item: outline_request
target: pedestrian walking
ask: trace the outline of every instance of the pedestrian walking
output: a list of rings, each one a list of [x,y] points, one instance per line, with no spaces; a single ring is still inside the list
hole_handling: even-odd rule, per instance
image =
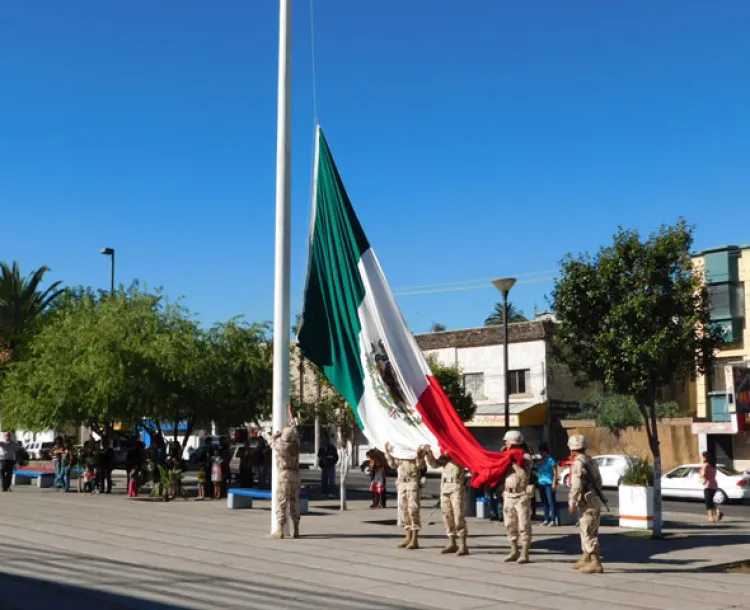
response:
[[[299,538],[300,514],[299,498],[300,488],[299,463],[300,453],[300,445],[295,423],[290,404],[287,407],[289,420],[291,425],[274,434],[270,443],[270,449],[276,453],[277,467],[277,479],[273,482],[276,488],[278,502],[276,518],[278,526],[273,536],[280,539],[284,537],[284,530],[287,520],[287,509],[292,521],[293,529],[292,538]]]
[[[213,499],[217,500],[221,498],[222,492],[223,472],[221,455],[214,455],[211,467],[211,479],[213,486]]]
[[[539,447],[540,459],[536,466],[537,478],[537,485],[543,509],[544,519],[542,526],[554,526],[557,524],[556,501],[555,496],[558,484],[558,469],[557,462],[549,453],[549,448],[546,443],[542,443]]]
[[[504,482],[503,501],[503,515],[510,547],[509,555],[503,561],[524,564],[529,563],[529,556],[532,539],[531,509],[530,505],[534,492],[534,488],[529,489],[530,475],[533,463],[530,455],[524,452],[524,459],[522,465],[513,464]],[[504,439],[506,450],[523,448],[524,438],[521,432],[511,430],[505,434]]]
[[[54,441],[51,453],[51,459],[54,475],[53,487],[57,489],[63,488],[61,465],[61,455],[65,448],[62,436],[57,436]]]
[[[16,461],[16,454],[17,448],[16,443],[12,440],[10,432],[5,432],[3,439],[0,443],[0,479],[2,483],[2,491],[7,492],[11,491],[11,487],[13,476],[13,471]]]
[[[66,493],[70,491],[70,484],[71,472],[75,458],[71,443],[68,439],[63,441],[62,449],[59,452],[60,476],[61,490]]]
[[[430,446],[426,448],[426,461],[433,468],[442,467],[440,495],[441,512],[449,541],[448,545],[440,552],[444,554],[456,553],[458,555],[468,555],[466,520],[464,514],[466,468],[451,459],[447,452],[436,459]]]
[[[421,470],[426,467],[424,459],[424,451],[422,447],[418,447],[415,459],[394,459],[390,452],[390,443],[385,444],[385,455],[388,466],[393,469],[397,469],[397,490],[403,525],[405,532],[405,538],[396,546],[411,550],[418,549],[418,539],[421,526]]]
[[[602,573],[600,545],[598,538],[602,503],[602,479],[596,463],[586,454],[587,440],[584,435],[574,435],[569,438],[568,446],[574,459],[571,469],[571,486],[569,494],[569,511],[572,516],[578,511],[582,551],[582,556],[572,567],[582,573]]]
[[[704,501],[707,512],[707,522],[718,522],[722,520],[723,514],[716,506],[714,499],[718,486],[716,478],[716,474],[717,470],[715,457],[710,453],[706,451],[702,453],[702,465],[700,471],[700,479],[704,489]]]
[[[131,468],[128,477],[128,497],[134,498],[138,496],[138,489],[140,481],[140,472],[137,465]]]

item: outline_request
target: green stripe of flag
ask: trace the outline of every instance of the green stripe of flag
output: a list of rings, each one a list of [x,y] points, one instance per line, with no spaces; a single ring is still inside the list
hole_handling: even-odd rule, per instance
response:
[[[302,325],[298,337],[299,345],[306,358],[320,367],[331,383],[351,405],[358,419],[357,407],[364,390],[364,372],[361,365],[359,337],[362,329],[358,314],[358,309],[365,295],[365,288],[359,273],[358,260],[370,246],[353,209],[323,134],[318,127],[318,156],[315,218],[312,232],[308,276],[304,297]]]

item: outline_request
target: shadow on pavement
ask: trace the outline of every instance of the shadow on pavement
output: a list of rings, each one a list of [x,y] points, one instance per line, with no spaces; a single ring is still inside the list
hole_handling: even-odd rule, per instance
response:
[[[201,564],[196,562],[194,571],[159,568],[59,550],[45,551],[22,548],[5,547],[3,554],[3,570],[24,572],[23,577],[0,570],[1,609],[6,610],[27,610],[31,608],[53,607],[57,610],[184,610],[188,608],[243,608],[252,610],[279,607],[289,610],[304,610],[315,608],[330,610],[408,610],[414,606],[368,598],[366,593],[352,595],[324,586],[313,588],[291,576],[283,585],[269,584],[268,580],[279,581],[279,577],[272,577],[250,572],[242,579],[201,572]],[[34,577],[34,573],[43,574],[45,579]],[[221,566],[211,565],[214,570]]]
[[[750,535],[733,533],[722,534],[714,532],[703,534],[669,535],[664,539],[658,540],[632,535],[613,533],[600,535],[603,562],[641,565],[649,564],[652,568],[632,571],[660,572],[669,567],[682,567],[683,571],[691,565],[704,562],[705,558],[685,559],[665,557],[666,554],[710,547],[718,547],[750,544]],[[568,559],[580,554],[580,537],[572,534],[535,541],[531,549],[539,551],[546,551],[549,557],[564,556]],[[748,550],[746,559],[750,559],[750,550]]]

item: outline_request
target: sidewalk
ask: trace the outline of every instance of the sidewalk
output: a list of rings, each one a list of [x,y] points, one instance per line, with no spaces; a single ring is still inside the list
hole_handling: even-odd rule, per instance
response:
[[[439,552],[445,542],[438,510],[428,522],[429,507],[423,510],[424,532],[420,551],[407,551],[394,548],[403,535],[395,526],[395,509],[370,511],[365,502],[353,502],[350,511],[340,514],[335,501],[313,501],[310,514],[303,519],[301,540],[277,540],[267,537],[272,517],[262,502],[253,510],[228,511],[224,503],[175,501],[164,505],[144,500],[129,501],[121,496],[87,496],[30,488],[0,496],[0,532],[4,543],[0,574],[0,607],[19,610],[54,604],[56,610],[84,610],[88,608],[176,610],[186,608],[263,608],[349,610],[392,610],[418,608],[525,610],[552,607],[562,610],[638,609],[721,610],[731,607],[750,610],[744,596],[750,582],[748,575],[705,572],[705,568],[750,558],[750,531],[743,523],[709,527],[686,524],[662,542],[638,538],[611,527],[603,527],[602,540],[606,575],[581,575],[569,567],[580,552],[575,528],[536,528],[531,565],[502,564],[507,545],[502,525],[470,519],[471,556],[443,556]]]

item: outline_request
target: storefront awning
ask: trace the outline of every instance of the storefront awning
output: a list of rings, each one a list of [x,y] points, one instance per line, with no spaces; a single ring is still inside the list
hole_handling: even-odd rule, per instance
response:
[[[514,428],[546,425],[548,403],[520,402],[510,404],[510,427]],[[479,405],[474,416],[466,425],[470,427],[505,427],[504,404]]]

